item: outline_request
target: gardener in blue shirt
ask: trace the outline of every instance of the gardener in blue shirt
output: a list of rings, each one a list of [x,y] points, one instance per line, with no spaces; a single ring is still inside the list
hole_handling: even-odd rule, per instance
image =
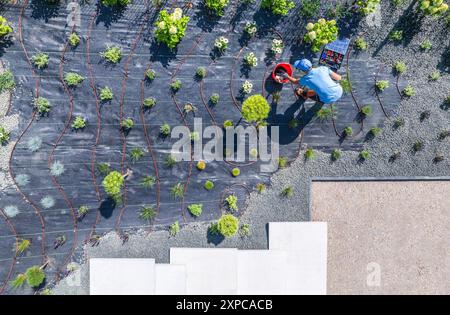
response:
[[[333,103],[340,99],[343,93],[341,85],[337,82],[341,80],[341,76],[325,66],[320,66],[316,68],[312,68],[312,63],[307,59],[303,59],[301,60],[297,60],[294,64],[295,68],[306,73],[302,78],[297,79],[287,75],[286,77],[292,82],[301,85],[295,91],[298,96],[302,96],[304,99],[316,97],[319,102],[324,103]]]

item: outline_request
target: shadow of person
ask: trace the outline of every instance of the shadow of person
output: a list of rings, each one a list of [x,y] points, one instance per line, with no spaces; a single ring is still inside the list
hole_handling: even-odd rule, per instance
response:
[[[31,13],[31,17],[38,20],[43,19],[46,23],[50,20],[49,19],[57,17],[59,13],[59,4],[57,3],[48,3],[48,1],[44,0],[35,0],[30,3],[30,7],[32,11]]]
[[[99,211],[102,217],[106,219],[110,218],[111,217],[115,207],[116,207],[116,203],[113,199],[109,197],[102,201],[102,202],[99,208]]]

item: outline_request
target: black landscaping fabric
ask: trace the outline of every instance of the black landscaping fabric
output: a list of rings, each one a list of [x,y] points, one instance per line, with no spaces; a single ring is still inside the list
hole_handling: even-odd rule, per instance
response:
[[[292,160],[298,156],[300,148],[312,148],[331,152],[334,148],[357,150],[361,148],[371,127],[380,126],[400,100],[390,65],[383,65],[364,53],[350,52],[339,73],[351,78],[353,94],[347,93],[335,104],[338,111],[334,127],[332,121],[321,122],[313,116],[320,106],[311,101],[303,102],[296,98],[290,85],[281,86],[271,80],[270,73],[277,61],[292,62],[301,57],[312,57],[308,46],[300,41],[307,21],[294,12],[281,19],[276,19],[267,12],[259,9],[259,3],[248,5],[232,0],[221,19],[211,18],[195,0],[191,9],[186,3],[165,2],[164,8],[183,7],[185,13],[191,17],[185,37],[174,52],[156,44],[153,38],[153,25],[159,11],[148,1],[136,0],[123,11],[110,10],[93,3],[81,5],[81,27],[74,28],[82,39],[78,47],[63,49],[72,28],[66,25],[67,12],[65,3],[53,6],[41,1],[22,1],[15,5],[5,6],[2,13],[14,26],[14,39],[2,47],[1,58],[14,73],[17,84],[13,97],[11,114],[20,113],[20,125],[11,135],[12,142],[22,135],[12,155],[12,175],[25,174],[30,175],[30,184],[21,188],[25,200],[14,186],[0,194],[0,208],[15,204],[21,212],[8,221],[16,228],[14,233],[6,220],[0,220],[0,284],[32,265],[41,264],[48,258],[47,279],[52,282],[65,273],[67,263],[80,257],[80,246],[92,236],[115,230],[126,240],[126,233],[141,227],[147,230],[166,227],[177,220],[182,225],[190,222],[217,219],[224,210],[222,199],[232,192],[238,196],[240,209],[244,209],[245,196],[259,183],[269,184],[270,173],[260,172],[260,163],[242,163],[240,176],[234,179],[229,172],[235,166],[222,162],[210,162],[204,171],[197,171],[194,162],[180,162],[171,169],[164,166],[164,159],[169,154],[173,140],[160,138],[159,129],[162,124],[183,125],[184,121],[177,107],[191,101],[197,109],[194,116],[203,118],[204,127],[212,124],[212,119],[205,106],[209,108],[218,125],[229,119],[245,125],[238,109],[243,99],[238,91],[246,78],[254,84],[254,93],[261,93],[272,103],[272,93],[279,90],[282,96],[277,104],[273,104],[268,123],[280,126],[280,155]],[[108,162],[113,170],[133,170],[126,184],[125,206],[111,204],[101,187],[102,175],[92,171],[92,164]],[[25,53],[30,57],[40,51],[50,55],[49,67],[35,72],[40,78],[39,95],[48,99],[52,105],[50,115],[33,119],[33,100],[36,95],[36,79],[33,75]],[[60,72],[75,71],[86,78],[80,86],[69,90],[73,97],[73,104],[60,79]],[[11,273],[15,234],[33,241],[30,250],[18,259]],[[124,55],[118,65],[107,65],[99,54],[108,45],[121,47]],[[159,214],[151,225],[139,218],[139,211],[143,205],[155,205],[160,194]],[[142,175],[156,175],[152,154],[148,151],[149,143],[154,154],[161,183],[148,190],[139,185]],[[266,56],[272,40],[282,35],[286,46],[281,57],[275,60]],[[96,89],[107,86],[114,91],[114,100],[97,105],[91,81]],[[216,57],[212,54],[215,37],[226,36],[229,40],[229,47],[223,56]],[[148,139],[141,120],[141,97],[155,97],[158,105],[143,114]],[[253,20],[258,24],[258,35],[247,42],[242,35],[245,22]],[[248,71],[242,68],[242,58],[249,51],[255,52],[259,61],[258,66]],[[386,114],[382,110],[374,89],[376,77],[391,81],[390,87],[379,95]],[[49,159],[62,162],[65,168],[64,174],[54,180],[49,173]],[[87,119],[87,128],[77,132],[71,130],[68,118],[81,115]],[[121,105],[124,118],[131,117],[136,124],[124,139],[120,129]],[[184,200],[174,199],[170,194],[170,188],[177,183],[187,184]],[[27,149],[27,141],[36,135],[43,139],[42,148],[34,154]],[[197,220],[188,214],[187,206],[193,203],[203,203],[203,213]],[[340,23],[341,33],[354,39],[357,20],[346,24]],[[143,159],[135,163],[130,162],[129,151],[136,147],[144,148],[146,153]],[[358,117],[358,106],[372,105],[374,114],[361,122]],[[74,212],[82,205],[89,205],[90,211],[81,221],[74,218]],[[172,78],[181,80],[183,88],[173,97],[169,87]],[[55,198],[55,206],[47,210],[40,205],[40,200],[47,195]],[[156,71],[156,79],[152,82],[143,82],[144,73],[148,67]],[[207,76],[201,83],[194,77],[198,66],[207,68]],[[344,140],[338,136],[346,126],[352,126],[356,134]],[[52,242],[60,235],[65,235],[66,243],[55,250]],[[207,102],[213,93],[220,93],[220,102],[215,107]],[[209,192],[202,186],[207,179],[214,181],[215,188]],[[299,127],[290,130],[287,123],[295,117]],[[190,113],[185,116],[186,122],[192,127],[194,115]],[[21,29],[24,49],[20,43]]]

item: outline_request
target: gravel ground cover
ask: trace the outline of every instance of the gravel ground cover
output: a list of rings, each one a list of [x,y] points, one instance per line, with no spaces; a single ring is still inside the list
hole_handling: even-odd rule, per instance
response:
[[[113,232],[103,236],[97,246],[86,245],[84,253],[79,245],[89,236],[96,219],[94,214],[80,222],[78,240],[73,233],[67,234],[66,247],[59,250],[49,250],[51,262],[48,267],[49,283],[53,283],[53,274],[65,274],[64,267],[73,259],[81,262],[88,257],[154,257],[160,262],[167,262],[170,246],[219,246],[245,248],[267,248],[267,223],[273,221],[296,221],[309,220],[309,186],[312,177],[333,177],[448,176],[449,168],[449,139],[439,140],[439,133],[449,129],[449,113],[443,102],[450,90],[448,62],[449,47],[448,30],[443,20],[419,19],[410,13],[415,3],[406,2],[395,8],[388,0],[381,3],[381,23],[375,27],[364,21],[355,21],[350,17],[342,17],[341,32],[352,37],[363,36],[368,44],[368,52],[360,54],[351,52],[349,66],[355,96],[362,103],[370,96],[375,112],[361,133],[343,144],[342,158],[333,162],[329,153],[339,145],[339,139],[334,132],[331,122],[325,124],[312,120],[281,152],[287,152],[290,162],[288,167],[277,172],[270,179],[266,178],[247,179],[248,185],[253,188],[257,182],[266,182],[268,187],[263,193],[253,192],[245,200],[246,190],[240,191],[240,222],[249,224],[251,235],[224,239],[207,233],[209,222],[194,222],[183,226],[175,237],[169,237],[165,224],[172,223],[173,219],[162,220],[160,230],[149,233],[145,230],[129,233],[126,243]],[[275,28],[283,30],[284,40],[292,46],[286,49],[281,59],[292,62],[301,56],[312,56],[298,40],[308,19],[298,16],[298,8],[278,23]],[[212,33],[205,29],[206,23],[193,15],[199,31],[204,30],[207,38],[198,45],[199,51],[185,60],[179,77],[192,77],[198,64],[197,60],[205,57],[209,52],[215,37],[233,24],[222,18]],[[64,198],[57,197],[61,210],[45,213],[45,220],[49,222],[47,246],[63,231],[73,229],[71,213],[64,204]],[[257,3],[242,18],[240,7],[235,12],[241,17],[232,42],[237,43],[246,17],[261,24],[261,41],[254,41],[249,44],[252,50],[261,51],[269,44],[272,25],[263,25],[268,22],[259,14]],[[39,216],[31,210],[28,215],[33,221],[25,219],[27,231],[33,231],[34,239],[27,257],[18,259],[23,266],[36,265],[42,261]],[[154,64],[160,64],[158,71],[168,79],[192,47],[193,41],[182,41],[177,57],[169,56],[172,60],[160,59]],[[70,278],[55,287],[54,293],[87,293],[86,265],[82,265],[80,283]],[[48,40],[57,54],[52,58],[57,62],[61,52],[61,40],[67,35],[64,29],[64,13],[45,11],[40,20],[53,19],[58,22],[58,41]],[[391,71],[393,62],[404,60],[408,68],[398,81],[399,92],[409,84],[416,89],[416,96],[401,99],[395,83],[396,75]],[[69,186],[71,181],[91,181],[89,165],[81,168],[69,167],[74,177],[61,185],[70,192],[69,200],[77,200],[78,192]],[[387,110],[386,116],[382,112],[372,88],[376,75],[390,80],[391,88],[380,97]],[[352,121],[357,110],[350,94],[343,98],[343,109],[352,106],[353,114],[347,118],[345,110],[339,111],[345,116],[337,117],[338,131]],[[95,109],[92,105],[92,92],[85,81],[85,87],[79,90],[77,96],[90,95],[75,108],[80,112],[90,109],[95,118]],[[146,47],[138,45],[132,69],[146,70]],[[233,58],[239,51],[239,46],[232,46],[233,53],[222,61],[212,73],[220,78],[219,70],[233,68]],[[21,80],[27,88],[20,89],[15,98],[30,99],[31,77],[24,75]],[[104,154],[121,152],[120,137],[102,147]],[[250,78],[262,85],[266,69],[264,64],[250,72]],[[9,205],[12,199],[19,209],[29,208],[15,192],[1,198]],[[65,62],[70,68],[88,70],[71,51]],[[98,228],[99,233],[111,230],[119,215],[115,211],[111,220],[102,220]],[[403,41],[395,44],[387,39],[391,30],[404,29]],[[61,146],[70,145],[72,141],[94,141],[76,133],[62,139]],[[53,119],[63,122],[67,114],[67,103],[60,99],[61,103]],[[51,138],[50,149],[58,135],[39,121],[34,125]],[[2,261],[1,276],[8,282],[11,259],[8,255]],[[190,79],[186,91],[178,96],[185,100],[191,97],[190,91],[198,90],[198,83]],[[296,98],[287,93],[277,110],[283,113]],[[370,126],[383,126],[381,134],[373,139],[365,138]],[[137,217],[124,214],[122,227],[136,227]],[[303,119],[305,112],[315,105],[307,102],[298,106],[295,112]],[[96,47],[94,42],[95,60],[91,63],[99,71],[104,71],[97,54],[103,47]],[[429,39],[434,47],[428,52],[423,52],[418,48],[425,39]],[[21,111],[23,123],[19,130],[24,129],[32,111],[25,108]],[[11,248],[12,233],[3,233],[2,247]],[[88,6],[82,22],[87,27],[95,10]],[[142,18],[142,4],[127,12],[135,18]],[[139,88],[141,79],[130,72],[129,85]],[[33,178],[44,179],[50,183],[47,170],[33,173]],[[304,159],[305,148],[316,149],[314,159]],[[430,82],[428,76],[437,69],[442,75],[436,82]],[[370,152],[370,158],[362,162],[359,156],[362,147]],[[130,38],[136,38],[136,33],[132,31],[118,41],[131,43]],[[178,173],[184,180],[190,167],[183,164]],[[28,162],[30,157],[15,159],[17,169]],[[8,18],[16,22],[20,10],[10,10]],[[46,193],[30,191],[37,203]],[[45,80],[50,92],[62,89]],[[413,152],[413,147],[420,140],[424,150]],[[91,184],[88,194],[95,204],[96,196]],[[234,85],[236,93],[245,76],[245,72]],[[397,118],[404,119],[404,125],[399,128],[394,127]],[[116,82],[107,82],[120,90],[121,75]],[[118,111],[110,117],[112,125],[117,124]],[[217,218],[220,212],[212,212],[205,220]],[[282,191],[292,191],[292,197],[282,197]],[[35,160],[47,160],[49,152],[45,153]],[[233,101],[228,94],[224,102],[232,106]],[[321,14],[325,14],[328,3],[323,2]],[[226,168],[218,172],[219,177],[230,170]],[[156,86],[157,90],[166,90],[167,80],[164,86]],[[130,22],[134,18],[123,18],[120,23]],[[34,12],[32,7],[24,16],[31,16]],[[236,121],[240,115],[236,112],[231,115]],[[172,208],[179,214],[179,203]],[[139,143],[138,139],[130,138],[130,143]],[[205,79],[205,91],[211,91]],[[60,157],[67,156],[67,151],[62,150]],[[55,193],[58,186],[51,186],[51,191]],[[139,111],[133,111],[134,115],[139,119]],[[204,119],[208,119],[207,112],[202,112]],[[31,293],[27,288],[20,293]],[[57,69],[53,69],[54,75],[58,75]],[[32,28],[24,27],[26,33]],[[107,22],[100,20],[102,27]],[[136,91],[130,98],[136,98]]]

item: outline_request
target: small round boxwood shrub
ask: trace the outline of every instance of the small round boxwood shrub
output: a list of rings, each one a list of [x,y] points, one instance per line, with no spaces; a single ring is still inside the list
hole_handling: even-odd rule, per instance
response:
[[[162,126],[161,124],[160,130],[160,134],[165,137],[169,135],[170,135],[171,129],[170,125],[166,123],[165,122]]]
[[[211,191],[214,187],[214,183],[211,180],[207,180],[204,184],[204,188],[209,191],[210,189]]]
[[[189,212],[195,217],[199,217],[202,213],[202,209],[203,205],[201,204],[192,204],[188,206],[188,208]]]
[[[80,37],[74,32],[70,34],[68,39],[69,43],[72,47],[75,47],[79,45],[80,41]]]
[[[382,91],[389,87],[389,81],[387,80],[378,80],[376,83],[376,87],[378,91]]]
[[[240,175],[240,169],[238,168],[233,168],[231,172],[233,177],[236,177]]]
[[[261,8],[269,10],[274,14],[284,16],[288,14],[290,10],[294,8],[295,7],[295,3],[293,1],[289,0],[262,0],[261,4]]]
[[[176,80],[174,81],[170,84],[170,88],[174,93],[178,91],[182,86],[182,84],[180,80]]]
[[[234,216],[230,214],[225,214],[219,219],[217,227],[219,232],[225,237],[230,237],[234,236],[237,232],[239,228],[239,219]]]
[[[196,71],[196,77],[200,79],[202,79],[206,77],[207,73],[206,69],[203,67],[198,67]]]
[[[238,203],[237,205],[238,200],[237,196],[233,194],[232,194],[225,198],[226,205],[228,206],[229,210],[234,211],[238,211]]]
[[[258,95],[253,95],[249,97],[243,102],[242,109],[242,115],[245,120],[250,123],[254,122],[259,123],[263,121],[268,117],[270,110],[270,106],[265,98],[261,95],[257,94]]]
[[[125,180],[124,176],[120,173],[116,171],[112,171],[105,177],[102,183],[103,187],[105,191],[108,195],[110,197],[115,201],[119,201],[121,198],[121,190]]]
[[[394,68],[397,74],[401,74],[405,72],[406,72],[407,68],[407,66],[404,62],[400,61],[398,61],[394,64]]]

